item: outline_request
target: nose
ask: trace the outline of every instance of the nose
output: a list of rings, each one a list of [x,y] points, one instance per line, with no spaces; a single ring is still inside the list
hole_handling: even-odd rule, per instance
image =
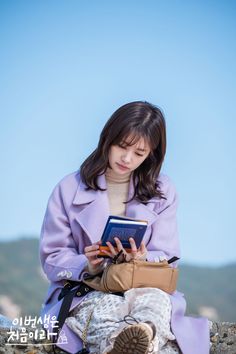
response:
[[[123,162],[127,164],[131,162],[132,156],[132,152],[128,151],[125,151],[122,156],[121,158]]]

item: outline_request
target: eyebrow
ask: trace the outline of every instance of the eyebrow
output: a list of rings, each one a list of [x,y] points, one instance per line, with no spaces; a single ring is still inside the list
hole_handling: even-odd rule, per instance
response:
[[[146,150],[147,149],[137,148],[137,150],[145,152]]]
[[[137,148],[136,150],[144,152],[148,151],[146,150],[148,149],[141,148]],[[129,146],[134,145],[129,143],[130,142],[124,141],[123,140],[123,144],[127,145],[128,146]]]

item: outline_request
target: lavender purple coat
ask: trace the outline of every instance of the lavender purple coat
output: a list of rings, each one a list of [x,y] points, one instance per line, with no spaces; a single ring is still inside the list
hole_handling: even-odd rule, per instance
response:
[[[86,264],[86,258],[84,254],[84,247],[100,240],[106,221],[109,215],[109,203],[106,191],[99,191],[87,190],[80,178],[79,170],[65,177],[56,185],[49,199],[41,231],[40,246],[40,257],[43,269],[51,283],[40,315],[58,315],[62,300],[58,301],[57,299],[65,280],[80,280],[82,272]],[[176,217],[176,212],[178,200],[174,185],[166,175],[160,174],[158,179],[161,183],[161,188],[168,200],[154,198],[146,205],[134,200],[127,204],[126,211],[126,216],[139,219],[147,219],[148,226],[144,239],[148,252],[148,260],[152,261],[161,255],[165,256],[169,259],[174,256],[180,256]],[[183,354],[208,354],[210,346],[208,320],[204,318],[195,318],[185,316],[186,303],[183,294],[177,291],[170,297],[172,305],[171,327],[180,348]],[[70,353],[75,353],[82,348],[82,343],[79,337],[64,323],[63,329],[67,338],[68,344],[56,343],[60,348]],[[102,174],[98,179],[98,183],[102,188],[106,188],[106,179]],[[71,311],[81,302],[82,298],[74,297],[71,307]],[[134,186],[130,181],[129,190],[129,197],[133,196]]]

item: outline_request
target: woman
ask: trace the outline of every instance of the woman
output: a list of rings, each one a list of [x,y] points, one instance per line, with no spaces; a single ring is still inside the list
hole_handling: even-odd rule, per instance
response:
[[[57,184],[49,200],[41,232],[40,251],[42,266],[51,283],[41,315],[58,315],[62,300],[58,301],[58,296],[66,280],[81,281],[85,273],[98,274],[106,265],[106,260],[97,257],[101,235],[109,215],[118,215],[147,220],[148,226],[141,246],[137,250],[134,239],[130,239],[131,253],[126,255],[126,261],[132,258],[154,261],[179,257],[179,247],[176,220],[177,196],[174,186],[168,177],[160,173],[166,150],[166,134],[165,121],[161,110],[148,102],[136,101],[124,105],[114,112],[102,131],[97,149],[82,163],[80,170],[67,176]],[[209,331],[207,319],[184,317],[185,301],[183,295],[179,292],[169,295],[161,290],[152,288],[128,290],[121,296],[94,291],[83,297],[74,297],[68,317],[62,329],[66,339],[65,343],[58,342],[57,345],[70,353],[77,353],[82,347],[81,337],[87,343],[91,352],[116,354],[127,352],[136,354],[155,353],[165,353],[204,354],[209,353]],[[114,257],[123,247],[117,238],[117,249],[108,243],[110,257]],[[173,266],[177,266],[176,261]]]

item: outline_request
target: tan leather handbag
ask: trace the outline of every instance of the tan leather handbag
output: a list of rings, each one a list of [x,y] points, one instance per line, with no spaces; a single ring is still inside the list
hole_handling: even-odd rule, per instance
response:
[[[104,270],[101,276],[96,276],[92,278],[83,279],[83,282],[96,290],[113,293],[116,292],[123,292],[133,288],[138,288],[151,287],[158,288],[170,294],[176,290],[178,274],[178,269],[170,266],[166,260],[159,262],[152,262],[136,260],[130,260],[132,261],[116,264],[110,263]]]

